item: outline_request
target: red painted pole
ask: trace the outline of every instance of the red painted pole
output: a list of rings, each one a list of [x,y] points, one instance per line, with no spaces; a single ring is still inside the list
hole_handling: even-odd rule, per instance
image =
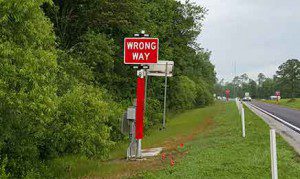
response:
[[[142,139],[143,137],[143,125],[144,113],[145,89],[145,78],[138,77],[137,80],[136,97],[137,97],[136,115],[136,139]]]

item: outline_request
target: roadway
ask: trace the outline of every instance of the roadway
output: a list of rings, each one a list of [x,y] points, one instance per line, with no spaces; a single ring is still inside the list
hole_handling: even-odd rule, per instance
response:
[[[253,100],[255,101],[249,102],[253,105],[264,110],[281,119],[299,128],[300,128],[300,110],[295,110],[284,107],[278,105],[266,103]],[[296,131],[299,132],[300,132],[300,131]]]

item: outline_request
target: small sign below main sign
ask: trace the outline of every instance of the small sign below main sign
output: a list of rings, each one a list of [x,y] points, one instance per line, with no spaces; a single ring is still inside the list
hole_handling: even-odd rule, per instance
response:
[[[172,77],[173,75],[172,71],[173,71],[174,62],[172,61],[158,61],[157,64],[153,64],[149,65],[149,69],[147,71],[147,75],[150,76],[163,76]]]
[[[158,60],[159,45],[159,41],[158,38],[125,38],[124,41],[124,63],[127,64],[156,64]]]

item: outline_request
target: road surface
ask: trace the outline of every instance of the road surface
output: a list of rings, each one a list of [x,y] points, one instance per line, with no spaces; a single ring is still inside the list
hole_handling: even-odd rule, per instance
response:
[[[280,105],[271,104],[258,101],[252,101],[251,104],[256,106],[274,115],[291,124],[299,128],[300,128],[300,110],[295,110],[279,106]]]

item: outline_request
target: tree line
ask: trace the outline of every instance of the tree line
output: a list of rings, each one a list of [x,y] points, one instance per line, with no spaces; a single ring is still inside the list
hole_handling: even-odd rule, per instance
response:
[[[272,96],[274,96],[276,91],[280,91],[282,98],[300,98],[300,61],[297,59],[289,59],[279,66],[275,74],[272,78],[266,77],[263,73],[259,73],[256,80],[250,79],[246,73],[245,73],[240,76],[235,76],[231,82],[226,82],[222,79],[216,83],[215,88],[215,93],[220,96],[224,96],[225,89],[229,89],[231,92],[230,96],[233,97],[240,97],[240,98],[244,97],[245,92],[249,92],[251,97],[254,98],[264,99],[268,99]]]
[[[202,22],[207,11],[205,8],[188,1],[182,3],[175,0],[126,0],[122,1],[106,0],[11,0],[9,1],[0,1],[0,140],[0,176],[16,178],[27,177],[31,178],[46,177],[51,177],[51,173],[48,169],[46,163],[56,158],[68,155],[80,155],[102,159],[107,158],[110,150],[116,147],[117,143],[127,138],[121,134],[119,125],[123,112],[132,102],[135,96],[136,71],[129,66],[123,65],[123,39],[144,30],[152,36],[160,38],[160,60],[171,60],[175,62],[174,77],[170,78],[167,109],[174,112],[211,104],[213,100],[214,85],[216,80],[214,66],[209,62],[210,52],[203,49],[196,41],[202,27]],[[163,94],[163,78],[149,78],[146,118],[145,123],[146,129],[161,123]]]

